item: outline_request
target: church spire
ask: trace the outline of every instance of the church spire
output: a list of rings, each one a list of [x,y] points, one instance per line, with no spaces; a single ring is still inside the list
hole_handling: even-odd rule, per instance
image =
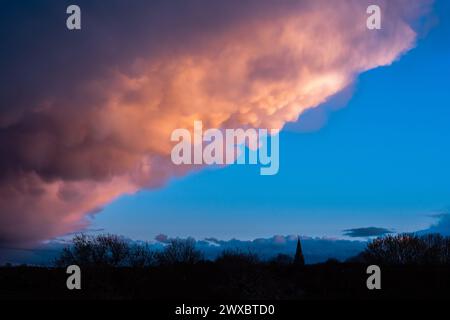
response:
[[[294,260],[294,264],[299,266],[303,266],[305,263],[303,254],[300,239],[300,237],[298,237],[297,245],[296,250],[296,252]]]

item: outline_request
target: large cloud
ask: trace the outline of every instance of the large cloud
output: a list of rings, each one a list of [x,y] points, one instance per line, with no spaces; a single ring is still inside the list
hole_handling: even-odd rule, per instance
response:
[[[49,1],[12,2],[1,9],[2,48],[0,55],[2,69],[0,93],[0,238],[1,242],[30,243],[86,227],[86,216],[120,195],[160,185],[170,176],[183,174],[188,168],[173,166],[169,158],[171,147],[170,134],[174,128],[191,127],[195,118],[212,127],[254,127],[281,128],[286,122],[296,120],[303,111],[317,106],[350,84],[358,74],[366,70],[389,64],[414,45],[416,35],[410,25],[425,11],[424,1],[377,1],[383,9],[383,29],[379,31],[366,30],[366,8],[372,1],[254,0],[244,1],[139,1],[77,1],[82,10],[82,31],[71,32],[65,29],[65,9],[69,3]]]

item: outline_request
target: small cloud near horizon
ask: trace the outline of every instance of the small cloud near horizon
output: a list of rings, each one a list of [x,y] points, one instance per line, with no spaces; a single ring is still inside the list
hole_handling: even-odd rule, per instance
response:
[[[391,233],[395,233],[393,232],[395,231],[384,228],[376,227],[366,227],[362,228],[356,228],[343,230],[343,234],[346,236],[353,237],[371,237],[380,236]]]

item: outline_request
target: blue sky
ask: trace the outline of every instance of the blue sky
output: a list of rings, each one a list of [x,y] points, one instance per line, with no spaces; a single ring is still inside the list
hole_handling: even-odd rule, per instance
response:
[[[103,212],[93,218],[93,227],[143,240],[153,239],[156,234],[163,233],[172,236],[183,236],[250,239],[278,234],[301,234],[313,236],[343,237],[343,229],[373,226],[388,228],[399,232],[421,230],[434,222],[431,215],[450,205],[450,94],[448,78],[450,74],[450,4],[446,1],[438,1],[435,6],[436,24],[419,39],[416,47],[390,66],[372,70],[361,75],[355,84],[350,100],[341,108],[322,107],[303,116],[299,121],[312,121],[326,114],[326,123],[313,130],[297,130],[294,124],[282,132],[280,139],[280,170],[277,176],[259,176],[259,168],[250,166],[232,166],[222,169],[208,169],[169,181],[164,187],[120,198],[104,208]]]

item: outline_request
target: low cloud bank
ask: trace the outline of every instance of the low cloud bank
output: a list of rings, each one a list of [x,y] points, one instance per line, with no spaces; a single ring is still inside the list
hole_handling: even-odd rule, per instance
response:
[[[197,248],[204,253],[206,259],[214,259],[225,250],[237,250],[243,252],[248,252],[255,253],[263,259],[269,259],[274,257],[279,254],[285,254],[294,256],[297,242],[297,235],[285,236],[277,235],[270,238],[260,238],[252,240],[240,240],[236,239],[226,240],[219,240],[215,238],[208,238],[195,241]],[[301,237],[302,246],[306,262],[310,264],[315,263],[323,262],[330,258],[335,258],[342,261],[358,254],[367,246],[365,241],[338,240],[334,239],[305,237]],[[1,249],[0,264],[10,263],[19,264],[23,263],[41,265],[51,265],[63,247],[67,246],[69,242],[61,241],[53,241],[34,249],[21,249],[17,248]],[[151,249],[156,250],[161,250],[173,239],[166,235],[162,234],[156,236],[154,241],[149,244]],[[138,244],[143,242],[130,240],[130,242]]]

